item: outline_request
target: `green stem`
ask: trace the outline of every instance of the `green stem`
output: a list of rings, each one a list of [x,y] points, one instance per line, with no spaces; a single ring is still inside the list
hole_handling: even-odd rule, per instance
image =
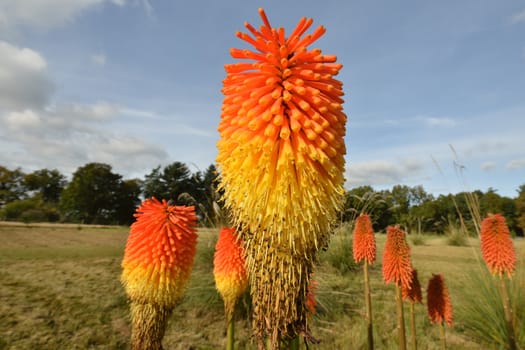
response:
[[[416,303],[412,302],[410,304],[411,330],[412,349],[415,350],[417,350],[417,346],[416,327],[415,317],[414,304]]]
[[[363,267],[364,271],[364,278],[365,300],[366,313],[367,327],[367,332],[368,350],[374,350],[373,331],[372,308],[371,303],[371,296],[369,280],[369,275],[368,262],[365,258]]]
[[[299,336],[296,337],[289,341],[289,349],[292,350],[299,350],[300,346]]]
[[[401,286],[396,282],[396,299],[397,313],[398,323],[397,328],[398,326],[399,349],[402,350],[406,350],[406,338],[405,334],[404,313],[403,306],[402,293]]]
[[[517,347],[515,337],[515,330],[513,322],[512,309],[510,304],[510,300],[505,281],[503,277],[504,276],[500,276],[500,292],[503,304],[506,322],[509,350],[517,350]]]
[[[228,322],[227,329],[227,339],[226,350],[234,350],[234,321],[233,317],[230,317]]]
[[[443,320],[440,324],[440,330],[441,348],[442,350],[446,350],[446,344],[445,327],[444,322]]]

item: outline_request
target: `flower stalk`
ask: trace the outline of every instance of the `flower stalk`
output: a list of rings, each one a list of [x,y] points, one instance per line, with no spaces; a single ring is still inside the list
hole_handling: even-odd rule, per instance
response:
[[[504,310],[509,350],[517,350],[516,337],[516,331],[513,319],[513,312],[505,279],[505,275],[510,279],[515,271],[516,263],[516,256],[509,230],[504,217],[500,214],[490,214],[482,221],[481,228],[481,247],[483,259],[492,275],[499,277],[498,285]]]
[[[382,270],[385,283],[395,282],[395,293],[398,327],[399,348],[405,350],[406,348],[406,341],[403,302],[403,297],[402,292],[404,289],[409,290],[412,280],[412,269],[410,257],[410,248],[406,240],[405,232],[397,226],[389,226],[387,229],[387,236],[383,256],[383,265]]]
[[[445,321],[451,328],[453,325],[453,311],[448,290],[443,277],[441,274],[434,274],[429,281],[427,291],[427,308],[430,322],[439,324],[440,329],[441,349],[445,350],[446,348]]]
[[[363,267],[364,281],[364,292],[367,328],[367,344],[369,350],[373,350],[374,346],[373,333],[373,326],[372,307],[369,276],[369,264],[373,264],[375,262],[376,254],[376,244],[372,224],[369,215],[365,214],[361,214],[356,220],[354,229],[353,250],[353,257],[356,262],[364,261]]]
[[[420,284],[418,279],[417,270],[412,268],[412,276],[410,285],[408,290],[407,288],[402,289],[402,294],[403,300],[409,299],[410,305],[410,315],[411,337],[411,344],[413,350],[417,350],[416,322],[415,317],[415,310],[414,306],[416,302],[422,303],[422,293]]]
[[[195,229],[197,218],[194,207],[174,206],[168,204],[165,200],[161,202],[154,198],[144,200],[135,213],[136,220],[131,226],[122,263],[121,281],[129,298],[132,323],[131,348],[135,350],[149,349],[154,350],[162,350],[162,341],[169,317],[173,309],[182,296],[190,276],[196,251],[197,236]]]
[[[254,49],[230,49],[231,57],[243,61],[225,65],[226,74],[222,90],[224,97],[220,123],[217,161],[221,175],[219,189],[223,191],[225,207],[231,212],[233,224],[244,242],[253,304],[253,330],[262,348],[267,338],[272,349],[278,349],[282,340],[286,341],[308,333],[306,303],[308,284],[318,250],[327,245],[332,226],[342,205],[343,198],[346,116],[342,110],[342,83],[334,78],[342,67],[336,60],[336,56],[322,54],[321,50],[308,48],[326,31],[322,26],[306,34],[314,21],[304,18],[300,19],[295,29],[287,37],[284,28],[272,28],[264,10],[259,9],[262,24],[258,29],[246,22],[247,33],[238,32],[237,36]]]
[[[219,237],[216,244],[214,259],[214,276],[216,287],[223,298],[227,323],[227,341],[226,350],[234,350],[234,313],[236,304],[238,300],[246,290],[248,286],[248,278],[245,263],[245,252],[241,241],[233,228],[229,228],[223,227],[219,233]]]

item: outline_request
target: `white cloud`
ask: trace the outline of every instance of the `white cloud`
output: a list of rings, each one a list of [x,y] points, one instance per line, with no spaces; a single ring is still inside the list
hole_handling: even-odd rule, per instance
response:
[[[513,15],[510,20],[511,22],[511,23],[515,24],[521,22],[525,22],[525,10],[522,11]]]
[[[353,187],[365,185],[378,185],[380,186],[398,184],[409,178],[420,176],[423,169],[423,163],[417,160],[406,160],[398,162],[395,162],[387,160],[372,160],[356,163],[349,163],[346,172],[347,184],[349,187]]]
[[[525,159],[515,159],[510,161],[506,164],[506,168],[509,170],[515,170],[523,168],[525,168]]]
[[[77,167],[88,162],[103,162],[113,165],[118,172],[122,171],[126,173],[148,170],[166,160],[167,154],[163,148],[134,137],[112,131],[110,123],[119,116],[119,110],[117,106],[105,102],[101,102],[92,105],[68,104],[45,110],[36,110],[28,109],[21,111],[12,111],[0,116],[0,137],[3,142],[2,161],[29,168],[54,166],[65,171],[71,172]]]
[[[109,2],[121,6],[125,4],[126,0],[2,0],[0,3],[0,32],[3,31],[11,32],[15,31],[20,27],[32,27],[46,29],[57,27],[72,21],[83,12],[98,5]]]
[[[91,61],[95,64],[97,65],[104,66],[106,63],[106,58],[105,54],[101,53],[97,54],[93,54],[91,57]]]
[[[481,170],[488,171],[494,169],[496,167],[496,163],[491,161],[487,161],[483,163],[482,163],[480,167]]]
[[[47,64],[44,58],[37,52],[28,48],[20,48],[4,41],[0,41],[0,107],[9,108],[13,108],[42,107],[46,105],[50,97],[54,91],[54,87],[47,73]]]

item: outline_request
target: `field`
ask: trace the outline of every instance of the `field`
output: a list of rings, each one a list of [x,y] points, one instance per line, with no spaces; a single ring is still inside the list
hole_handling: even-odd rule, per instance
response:
[[[119,281],[121,269],[120,265],[128,232],[128,227],[64,225],[32,225],[0,223],[0,349],[126,349],[129,345],[130,327],[127,300]],[[312,334],[321,342],[310,349],[362,349],[366,341],[366,333],[363,321],[362,279],[360,269],[351,263],[349,232],[341,231],[333,237],[330,248],[321,255],[315,278],[318,282],[318,312],[311,320]],[[172,316],[164,341],[165,349],[221,349],[225,343],[225,325],[222,302],[214,288],[212,262],[217,230],[201,229],[193,274],[185,297]],[[412,246],[412,260],[424,290],[432,273],[442,273],[449,288],[455,313],[455,323],[453,329],[447,329],[447,341],[450,349],[490,349],[490,344],[481,344],[465,328],[463,320],[467,317],[460,309],[471,288],[468,276],[479,271],[479,241],[471,239],[468,246],[459,247],[447,246],[445,237],[426,237],[424,245]],[[385,235],[377,235],[378,247],[378,261],[372,269],[371,277],[376,349],[397,349],[397,337],[393,286],[382,283],[380,263]],[[439,349],[439,330],[428,322],[425,305],[416,305],[419,349]],[[236,336],[238,349],[254,349],[253,341],[250,337],[249,300],[247,295],[241,302],[237,311]],[[524,240],[514,240],[523,273]],[[408,306],[404,318],[408,319]],[[407,325],[407,337],[411,333]]]

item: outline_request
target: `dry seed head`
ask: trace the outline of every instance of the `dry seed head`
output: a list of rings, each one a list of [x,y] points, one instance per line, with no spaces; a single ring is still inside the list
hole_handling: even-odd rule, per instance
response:
[[[420,283],[418,279],[418,277],[417,270],[412,268],[411,278],[411,282],[409,286],[409,288],[403,287],[402,288],[402,298],[403,300],[408,299],[413,303],[417,302],[422,303],[422,293]]]

